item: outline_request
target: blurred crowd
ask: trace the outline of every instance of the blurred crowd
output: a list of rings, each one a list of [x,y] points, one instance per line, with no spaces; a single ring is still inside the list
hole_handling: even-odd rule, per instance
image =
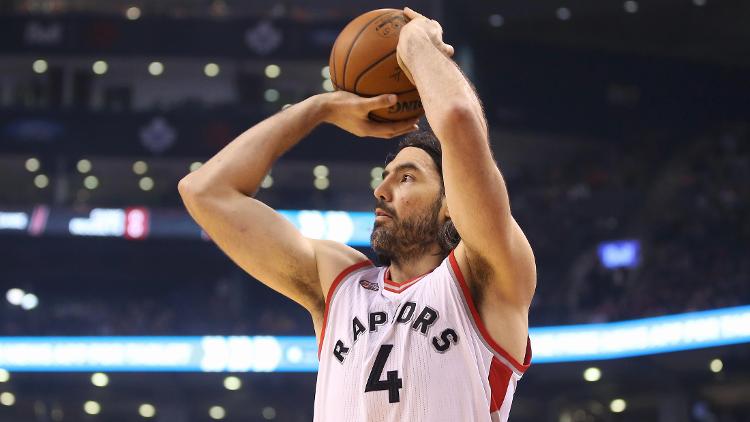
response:
[[[538,285],[530,316],[532,326],[610,321],[746,304],[750,303],[750,173],[750,138],[746,126],[734,126],[678,140],[661,140],[656,137],[607,145],[542,169],[522,167],[506,172],[514,214],[534,247],[538,269]],[[176,335],[313,334],[311,319],[305,310],[247,276],[209,243],[193,246],[186,242],[182,249],[129,243],[111,252],[112,258],[99,264],[89,261],[84,264],[67,257],[71,268],[59,268],[60,280],[48,284],[68,285],[69,289],[40,294],[40,306],[29,312],[6,303],[1,312],[0,335],[107,335],[172,334]],[[636,239],[642,244],[638,265],[632,268],[608,269],[601,264],[595,249],[600,242],[619,239]],[[68,280],[64,274],[79,274],[86,265],[89,279],[117,273],[119,282]],[[118,256],[128,256],[138,265],[117,267]],[[164,278],[149,280],[150,266],[158,265]],[[107,253],[109,246],[96,247]]]
[[[535,250],[540,271],[538,293],[531,314],[532,323],[545,324],[601,322],[750,304],[750,178],[750,137],[746,126],[739,125],[671,142],[650,138],[612,148],[608,157],[584,157],[570,164],[576,169],[569,172],[554,170],[555,176],[565,174],[558,183],[552,180],[542,184],[543,197],[524,205],[519,214]],[[638,264],[632,268],[609,269],[601,264],[595,248],[601,242],[618,239],[634,239],[640,241],[641,249]]]

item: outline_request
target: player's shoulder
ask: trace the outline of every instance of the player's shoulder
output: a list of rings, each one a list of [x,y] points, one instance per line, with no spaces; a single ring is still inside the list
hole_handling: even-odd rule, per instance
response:
[[[335,279],[346,270],[370,267],[375,268],[375,264],[371,262],[365,254],[353,248],[338,242],[329,240],[313,240],[313,244],[315,249],[316,259],[321,287],[324,297],[327,296],[327,293]]]

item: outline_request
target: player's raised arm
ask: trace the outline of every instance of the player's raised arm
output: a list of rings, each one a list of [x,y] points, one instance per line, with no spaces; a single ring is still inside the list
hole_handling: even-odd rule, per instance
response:
[[[327,286],[321,286],[321,277],[342,269],[353,260],[364,259],[364,255],[346,246],[306,238],[288,221],[265,204],[253,198],[265,176],[278,158],[322,122],[333,123],[359,136],[393,137],[414,129],[414,121],[390,124],[370,122],[367,118],[368,111],[392,104],[388,95],[365,99],[345,92],[335,92],[311,97],[261,122],[240,135],[201,167],[183,178],[178,185],[179,192],[190,214],[228,256],[248,273],[270,287],[299,303],[312,313],[322,309]]]
[[[504,180],[493,158],[488,139],[488,130],[481,104],[473,88],[449,56],[453,54],[453,48],[442,41],[442,29],[436,21],[428,19],[407,8],[404,13],[412,20],[402,29],[398,46],[398,56],[408,70],[420,94],[429,123],[441,143],[445,190],[449,213],[460,235],[470,263],[479,263],[479,258],[490,266],[496,276],[493,288],[505,302],[528,308],[535,288],[536,274],[533,254],[526,238],[511,214],[508,194]]]

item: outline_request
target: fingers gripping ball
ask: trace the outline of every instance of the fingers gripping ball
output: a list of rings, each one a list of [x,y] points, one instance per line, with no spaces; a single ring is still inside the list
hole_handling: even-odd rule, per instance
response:
[[[417,90],[404,73],[398,63],[396,49],[401,28],[407,23],[408,19],[401,10],[391,9],[380,9],[368,12],[356,18],[347,25],[338,36],[331,51],[329,67],[332,81],[336,89],[343,90],[367,97],[390,93],[398,94],[398,100],[396,104],[387,108],[375,110],[369,115],[371,119],[381,121],[397,121],[417,117],[425,113]]]

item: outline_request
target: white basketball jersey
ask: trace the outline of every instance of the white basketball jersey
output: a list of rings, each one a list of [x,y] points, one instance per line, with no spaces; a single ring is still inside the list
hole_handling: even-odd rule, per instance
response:
[[[319,353],[320,364],[317,381],[314,422],[403,422],[439,421],[462,422],[507,421],[517,383],[530,364],[531,348],[528,339],[525,361],[520,364],[492,340],[482,322],[452,252],[433,272],[399,284],[391,281],[386,267],[374,267],[370,260],[348,267],[334,280],[327,297]]]

